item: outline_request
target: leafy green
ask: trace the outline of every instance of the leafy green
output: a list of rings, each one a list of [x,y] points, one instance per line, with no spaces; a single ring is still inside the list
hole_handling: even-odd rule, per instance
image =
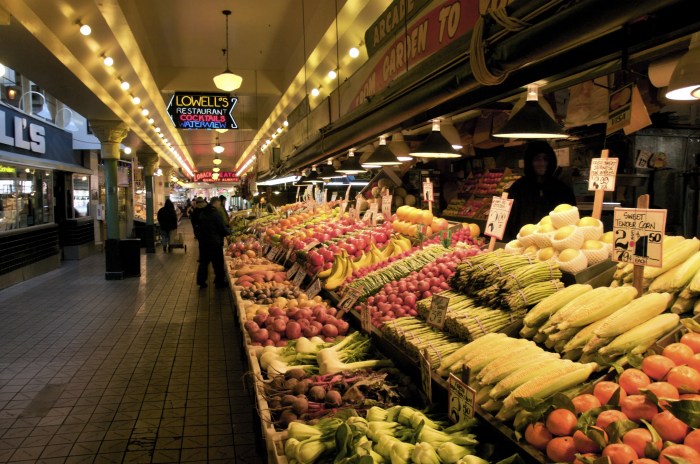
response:
[[[605,430],[608,436],[609,443],[616,443],[621,441],[624,434],[633,429],[639,428],[639,426],[636,422],[629,420],[618,420],[620,421],[615,421],[608,425]]]
[[[594,442],[602,449],[608,444],[608,441],[604,431],[597,427],[590,427],[583,432],[586,436]]]
[[[672,464],[691,464],[690,462],[683,458],[670,455],[667,454],[663,456]]]
[[[700,428],[700,402],[692,400],[678,400],[670,403],[668,409],[675,417],[684,422],[689,426],[693,428]]]
[[[628,358],[628,362],[632,367],[637,369],[641,369],[642,363],[642,362],[644,358],[642,355],[634,354],[630,354],[626,357]]]
[[[496,463],[494,464],[525,464],[525,462],[523,458],[518,454],[515,454]]]

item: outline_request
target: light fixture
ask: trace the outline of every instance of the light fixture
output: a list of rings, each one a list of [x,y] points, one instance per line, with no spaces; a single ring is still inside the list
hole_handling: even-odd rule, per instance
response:
[[[42,104],[42,109],[35,115],[48,120],[52,119],[51,118],[51,114],[48,107],[45,95],[40,92],[34,90],[30,90],[22,94],[20,98],[19,103],[20,109],[22,106],[22,102],[25,96],[32,94],[39,95],[42,99],[43,103]],[[31,109],[29,114],[33,114],[33,103]]]
[[[351,58],[355,58],[359,57],[360,53],[360,51],[357,47],[353,47],[348,51],[349,55]]]
[[[379,145],[365,161],[362,165],[363,167],[372,166],[391,166],[400,165],[401,163],[390,149],[386,145],[386,136],[380,136],[379,141]]]
[[[456,151],[440,132],[440,122],[437,118],[432,121],[432,130],[426,139],[421,143],[416,151],[411,153],[411,156],[423,158],[458,158],[461,156]]]
[[[216,154],[220,154],[224,152],[225,150],[225,149],[219,142],[219,138],[218,134],[216,140],[216,144],[213,148],[213,150]]]
[[[267,145],[271,144],[271,140],[269,139],[267,139],[265,143]]]
[[[689,49],[681,58],[678,62],[671,76],[666,95],[666,98],[673,100],[696,100],[700,99],[700,33],[694,33],[691,37]]]
[[[114,61],[112,57],[108,56],[103,54],[102,56],[103,60],[103,64],[107,67],[111,67],[114,65]]]
[[[341,165],[337,170],[337,172],[349,175],[359,174],[365,172],[365,170],[360,164],[358,160],[354,155],[354,151],[350,150],[347,159],[342,162]]]
[[[274,131],[271,136],[271,137],[273,140],[276,139],[277,135],[276,131],[275,133]]]
[[[226,68],[224,72],[214,77],[213,80],[216,87],[226,92],[230,92],[234,91],[240,87],[242,83],[242,77],[232,73],[229,67],[229,38],[228,23],[231,12],[230,10],[223,10],[222,13],[225,17],[226,27],[226,46],[222,51],[226,58]]]
[[[0,63],[0,77],[4,77],[6,71],[6,67]]]
[[[70,132],[77,132],[78,128],[74,121],[73,116],[73,111],[67,107],[63,107],[57,112],[56,117],[64,111],[69,113],[69,118],[67,124],[64,117],[63,124],[63,129]]]
[[[132,153],[132,149],[130,147],[126,146],[123,150],[126,155],[130,155]]]
[[[213,164],[216,165],[218,165],[222,164],[222,160],[217,157],[216,156],[213,160]]]
[[[399,161],[404,162],[411,161],[414,159],[410,154],[410,148],[404,140],[403,135],[400,131],[393,134],[391,140],[388,144],[389,149],[394,153]]]
[[[152,125],[153,125],[155,121],[152,117],[148,119],[148,123]]]
[[[302,171],[302,175],[299,177],[294,185],[295,186],[300,186],[311,185],[311,184],[307,179],[307,175],[305,175]]]
[[[134,105],[138,105],[141,101],[140,97],[132,95],[131,96],[131,100]]]
[[[535,84],[529,84],[527,91],[527,99],[524,105],[518,111],[513,113],[505,124],[498,132],[492,135],[496,137],[509,138],[541,139],[558,138],[567,138],[568,135],[560,124],[555,121],[542,107],[538,101],[538,86]]]
[[[85,36],[89,36],[90,35],[92,31],[90,26],[79,21],[77,23],[79,26],[79,30],[81,34]]]
[[[330,70],[328,73],[328,78],[332,80],[336,79],[338,75],[336,71],[337,70]]]
[[[218,180],[219,176],[219,173],[215,172],[214,172],[211,177],[213,181],[214,180]]]
[[[222,134],[227,132],[229,130],[227,129],[218,128],[214,130],[217,131],[215,132]]]
[[[280,134],[283,132],[282,126],[281,128],[280,126],[277,130],[277,133]]]
[[[457,150],[461,150],[463,147],[459,133],[453,124],[451,118],[444,118],[440,123],[440,132],[451,145],[453,149]]]
[[[130,84],[126,81],[120,80],[120,88],[125,91],[126,91],[130,88]]]
[[[343,177],[344,176],[336,171],[333,165],[332,159],[329,159],[326,165],[321,169],[320,176],[323,180],[329,180],[333,178]]]
[[[288,127],[289,124],[287,120],[286,119],[283,123],[283,125],[284,127]]]
[[[314,165],[311,170],[306,179],[308,183],[315,184],[322,183],[323,181],[324,180],[320,178],[316,169],[316,166]]]
[[[314,97],[317,97],[320,93],[320,92],[319,88],[314,87],[311,91],[311,95]]]
[[[212,170],[215,174],[216,173],[220,172],[220,168],[219,167],[216,167],[212,168]]]
[[[154,130],[156,133],[160,133],[161,131],[160,127],[156,126],[154,129]]]

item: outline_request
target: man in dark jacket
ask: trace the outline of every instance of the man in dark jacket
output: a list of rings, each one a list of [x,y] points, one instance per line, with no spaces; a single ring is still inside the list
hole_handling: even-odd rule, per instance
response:
[[[178,228],[177,227],[178,220],[174,205],[170,199],[166,199],[163,207],[158,210],[157,217],[161,233],[161,240],[163,248],[163,251],[171,251],[170,246],[170,241],[171,233]]]
[[[190,221],[192,225],[195,239],[198,239],[198,228],[197,230],[199,218],[203,209],[207,206],[207,202],[205,201],[203,197],[197,197],[194,203],[194,206],[191,214],[190,215]]]
[[[546,141],[534,141],[527,145],[524,156],[524,176],[517,180],[509,189],[509,198],[514,200],[507,226],[504,240],[510,240],[515,239],[521,227],[529,223],[535,224],[539,221],[558,205],[564,203],[576,206],[576,199],[572,189],[554,176],[557,166],[557,160],[554,151]]]
[[[207,286],[209,264],[211,263],[214,269],[214,283],[217,288],[224,288],[228,286],[227,280],[225,272],[223,250],[224,238],[230,234],[228,226],[224,224],[218,211],[218,198],[211,198],[210,204],[201,209],[198,215],[197,226],[196,228],[200,254],[197,275],[197,284],[202,288],[206,288]]]

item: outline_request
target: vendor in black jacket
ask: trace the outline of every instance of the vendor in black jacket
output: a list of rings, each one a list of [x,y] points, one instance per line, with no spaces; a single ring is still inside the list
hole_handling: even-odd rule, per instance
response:
[[[230,230],[223,222],[221,216],[218,211],[219,199],[213,196],[210,203],[199,211],[196,230],[200,254],[197,275],[197,284],[202,288],[206,288],[207,286],[209,264],[211,263],[214,269],[214,282],[217,288],[222,288],[227,286],[227,280],[225,272],[223,249],[224,241],[224,237],[230,235]]]
[[[576,206],[576,200],[572,189],[554,176],[557,166],[557,160],[553,148],[545,141],[533,141],[527,145],[524,156],[524,176],[514,182],[508,191],[509,197],[514,200],[505,235],[504,240],[508,241],[516,238],[519,231],[522,226],[529,223],[536,224],[559,204],[565,203]]]

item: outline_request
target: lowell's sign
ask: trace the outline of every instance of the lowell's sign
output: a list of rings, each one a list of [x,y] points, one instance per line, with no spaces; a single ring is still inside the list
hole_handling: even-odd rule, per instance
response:
[[[38,154],[44,154],[46,151],[45,128],[43,125],[35,124],[32,119],[15,114],[0,107],[0,145],[4,145],[21,150],[26,150]]]
[[[231,113],[238,101],[237,97],[233,97],[226,93],[203,93],[175,92],[168,105],[167,111],[175,127],[179,129],[237,129],[238,127]]]

